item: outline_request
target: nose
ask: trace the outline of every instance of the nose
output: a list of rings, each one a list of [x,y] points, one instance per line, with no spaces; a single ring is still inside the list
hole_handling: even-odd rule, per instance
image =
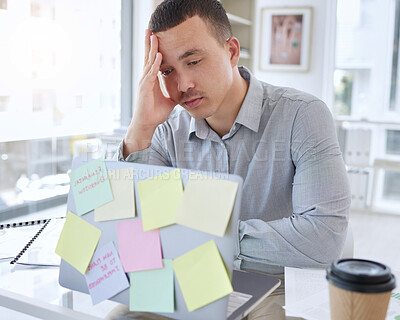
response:
[[[178,90],[181,92],[186,92],[189,90],[194,88],[195,86],[193,81],[190,76],[186,73],[184,72],[182,72],[177,75],[177,82]]]

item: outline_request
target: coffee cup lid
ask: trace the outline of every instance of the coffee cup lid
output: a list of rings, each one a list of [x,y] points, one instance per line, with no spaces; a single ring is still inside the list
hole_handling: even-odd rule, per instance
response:
[[[383,264],[374,261],[359,259],[341,259],[332,263],[331,267],[327,268],[327,280],[333,285],[346,290],[369,293],[377,293],[390,291],[394,289],[396,285],[395,277],[391,272],[390,268]]]

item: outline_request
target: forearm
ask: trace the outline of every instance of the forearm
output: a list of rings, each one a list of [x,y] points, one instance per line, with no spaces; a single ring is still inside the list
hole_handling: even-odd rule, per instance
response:
[[[156,127],[141,127],[132,121],[132,122],[128,128],[127,132],[123,141],[123,156],[125,160],[130,154],[140,151],[142,151],[150,147],[151,143]]]
[[[240,240],[240,253],[239,258],[247,262],[254,263],[261,263],[267,265],[271,265],[301,267],[326,267],[334,260],[340,257],[346,236],[347,231],[348,217],[346,208],[341,212],[334,214],[321,213],[328,208],[316,207],[307,212],[302,214],[293,214],[291,217],[273,221],[265,222],[258,219],[254,219],[240,222],[239,238]]]
[[[132,152],[128,154],[125,153],[125,139],[120,143],[114,156],[112,160],[131,162],[147,164],[165,166],[171,166],[170,156],[169,158],[168,152],[164,147],[164,137],[163,128],[160,126],[154,134],[149,146],[142,150]]]

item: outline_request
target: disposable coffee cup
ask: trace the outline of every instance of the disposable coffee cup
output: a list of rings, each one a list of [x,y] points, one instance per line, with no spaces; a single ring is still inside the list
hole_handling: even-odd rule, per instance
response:
[[[384,320],[386,316],[388,306],[392,291],[396,285],[395,278],[388,267],[383,264],[373,261],[358,259],[342,259],[334,262],[327,270],[327,279],[329,283],[330,308],[331,320]]]

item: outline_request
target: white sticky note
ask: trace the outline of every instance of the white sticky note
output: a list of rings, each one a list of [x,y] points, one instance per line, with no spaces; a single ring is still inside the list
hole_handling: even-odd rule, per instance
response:
[[[175,217],[175,222],[182,225],[218,236],[223,237],[229,221],[233,208],[238,188],[238,183],[234,182],[210,177],[195,173],[191,173],[183,194],[179,208]]]

